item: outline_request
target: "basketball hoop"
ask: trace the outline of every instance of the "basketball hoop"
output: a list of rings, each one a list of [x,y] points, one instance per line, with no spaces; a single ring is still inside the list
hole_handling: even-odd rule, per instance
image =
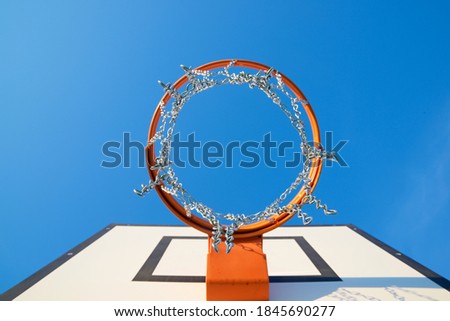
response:
[[[146,151],[147,163],[150,179],[149,184],[143,185],[141,190],[133,190],[136,194],[143,196],[154,188],[168,208],[180,219],[189,225],[211,236],[211,245],[217,252],[219,243],[224,239],[227,253],[232,249],[234,239],[247,239],[259,236],[283,224],[295,215],[301,218],[304,224],[309,224],[313,219],[301,210],[304,204],[314,204],[328,215],[337,212],[328,208],[312,195],[320,175],[324,159],[332,159],[333,155],[322,149],[318,124],[312,108],[300,89],[288,78],[276,70],[256,62],[245,60],[219,60],[192,69],[181,65],[185,74],[173,84],[159,82],[163,87],[165,92],[154,113],[150,126]],[[195,95],[210,88],[224,85],[245,85],[263,91],[273,103],[281,108],[299,134],[301,141],[301,151],[305,158],[302,169],[294,181],[277,199],[260,211],[251,215],[241,214],[219,213],[194,198],[178,180],[170,159],[171,145],[176,121],[184,105]],[[305,111],[312,129],[312,145],[308,141],[304,124],[301,117],[300,105]],[[294,191],[298,192],[289,202],[285,199]],[[232,72],[240,66],[240,72]],[[158,151],[157,141],[160,145]]]

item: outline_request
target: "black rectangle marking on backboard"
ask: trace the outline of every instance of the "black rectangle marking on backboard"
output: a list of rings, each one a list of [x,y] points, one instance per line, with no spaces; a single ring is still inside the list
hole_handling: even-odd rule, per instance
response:
[[[173,239],[183,239],[187,240],[192,239],[208,239],[204,237],[164,236],[157,245],[141,268],[133,279],[133,281],[162,282],[196,282],[200,283],[205,282],[205,276],[196,276],[164,275],[155,275],[153,274],[155,270],[167,249]],[[266,240],[275,239],[287,239],[294,240],[308,257],[321,274],[319,275],[299,275],[277,276],[269,276],[269,282],[274,283],[314,282],[342,281],[338,276],[319,254],[314,249],[306,240],[304,237],[265,237]]]
[[[171,236],[163,236],[146,261],[139,271],[133,279],[133,281],[142,281],[165,282],[205,282],[205,276],[189,276],[167,275],[154,275],[153,273],[162,258],[168,247],[170,243],[173,239],[183,239],[187,240],[198,239],[202,239],[207,240],[207,237]]]

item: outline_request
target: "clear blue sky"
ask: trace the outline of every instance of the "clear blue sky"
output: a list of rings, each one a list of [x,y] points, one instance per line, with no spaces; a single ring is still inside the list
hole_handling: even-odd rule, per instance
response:
[[[449,5],[447,1],[222,1],[2,1],[0,5],[0,128],[2,140],[0,188],[0,293],[14,285],[110,223],[179,224],[154,193],[143,199],[134,196],[131,190],[147,180],[147,170],[139,167],[135,153],[130,168],[101,168],[103,142],[120,139],[128,131],[133,139],[145,142],[149,120],[163,92],[156,80],[173,81],[183,74],[178,64],[197,66],[216,59],[237,58],[254,60],[280,69],[300,86],[316,111],[322,133],[333,131],[335,140],[350,140],[341,153],[350,167],[325,167],[316,194],[339,212],[337,217],[326,217],[320,212],[309,209],[315,224],[352,223],[446,277],[450,278],[449,227],[450,187],[450,78]],[[194,105],[180,116],[179,130],[185,133],[196,130],[202,140],[260,139],[270,130],[279,140],[296,135],[278,110],[255,107],[253,92],[236,90],[220,103]],[[266,205],[293,177],[293,171],[261,166],[251,171],[240,169],[187,169],[179,174],[196,196],[215,207],[240,211],[256,210]],[[203,99],[212,99],[221,93],[210,93]],[[289,224],[301,224],[294,218]]]

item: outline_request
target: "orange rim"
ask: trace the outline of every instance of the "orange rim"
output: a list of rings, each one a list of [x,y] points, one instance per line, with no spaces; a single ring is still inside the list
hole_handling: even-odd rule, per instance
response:
[[[188,217],[183,206],[171,195],[163,191],[159,185],[155,185],[155,190],[164,203],[180,220],[202,232],[211,235],[212,226],[209,222],[195,215]],[[274,229],[288,221],[295,214],[285,213],[274,216],[270,219],[240,227],[234,234],[234,238],[245,238],[258,236]],[[313,110],[309,104],[302,104],[310,123],[312,131],[315,146],[321,146],[319,127]],[[321,159],[316,158],[313,161],[309,174],[311,191],[313,191],[319,179],[323,164]],[[150,178],[154,181],[158,171],[150,168],[155,165],[155,149],[153,144],[146,147],[147,166]],[[203,71],[226,67],[233,60],[227,59],[211,62],[194,69]],[[270,68],[263,64],[247,60],[235,60],[234,66],[240,66],[260,70],[269,70]],[[278,71],[281,76],[284,83],[295,94],[298,99],[306,100],[306,98],[299,88],[288,78]],[[156,132],[160,117],[160,109],[158,104],[151,121],[148,137],[149,142]],[[300,204],[305,196],[305,189],[303,187],[288,204]],[[172,85],[177,90],[181,88],[188,80],[185,74]],[[171,97],[169,93],[166,92],[160,101],[167,105]],[[273,76],[277,71],[273,69]]]

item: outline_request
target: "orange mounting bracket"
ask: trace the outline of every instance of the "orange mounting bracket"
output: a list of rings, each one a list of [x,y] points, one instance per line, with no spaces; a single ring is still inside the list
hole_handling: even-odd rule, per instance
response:
[[[232,250],[227,255],[224,242],[219,244],[219,252],[216,252],[211,245],[211,237],[209,237],[209,249],[207,257],[206,288],[206,296],[208,301],[262,301],[269,300],[269,280],[266,256],[263,252],[263,239],[261,235],[251,238],[236,239]]]

